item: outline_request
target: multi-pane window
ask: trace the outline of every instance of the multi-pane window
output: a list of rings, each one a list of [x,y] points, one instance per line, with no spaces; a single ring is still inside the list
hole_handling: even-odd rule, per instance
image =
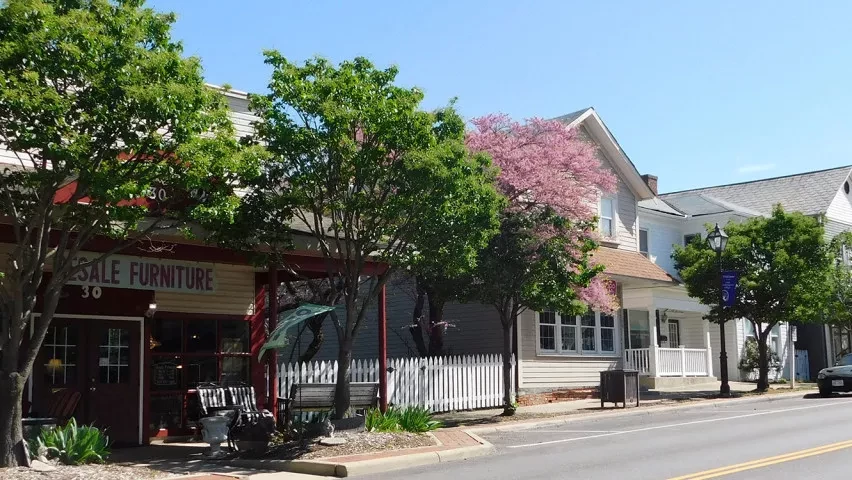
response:
[[[603,236],[607,238],[611,238],[614,237],[614,214],[615,210],[614,205],[614,199],[610,197],[602,197],[600,201],[600,231]]]
[[[555,350],[555,338],[556,318],[556,314],[552,312],[543,312],[539,314],[539,344],[541,349],[551,351]]]
[[[101,383],[128,383],[130,375],[129,367],[130,343],[130,334],[129,330],[120,328],[109,328],[103,333],[99,347],[99,375]]]
[[[610,355],[616,353],[616,325],[614,316],[605,313],[589,311],[585,314],[576,316],[561,314],[553,312],[541,312],[537,314],[538,326],[538,349],[540,353],[551,354],[595,354]]]
[[[76,383],[77,377],[78,333],[76,327],[72,326],[57,327],[50,326],[43,344],[42,351],[46,354],[45,361],[45,375],[48,385],[53,387]]]
[[[213,320],[204,318],[183,320],[164,318],[154,318],[149,348],[152,354],[150,379],[151,401],[151,429],[153,433],[160,429],[179,429],[188,425],[194,410],[191,403],[196,401],[193,391],[199,383],[218,382],[225,384],[250,383],[250,360],[249,323],[241,320]]]
[[[648,257],[649,255],[648,232],[649,233],[647,229],[639,229],[639,251],[643,256]]]

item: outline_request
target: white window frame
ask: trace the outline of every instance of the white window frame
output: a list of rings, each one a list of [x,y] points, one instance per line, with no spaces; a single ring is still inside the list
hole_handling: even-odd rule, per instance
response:
[[[617,195],[610,194],[600,196],[598,204],[598,214],[599,212],[598,228],[603,238],[610,241],[617,239],[618,233],[617,227],[618,209],[618,200]],[[612,218],[604,217],[603,212],[603,204],[604,200],[608,200],[612,202]],[[605,218],[611,219],[611,234],[608,235],[603,231],[602,224]]]
[[[650,230],[646,227],[639,227],[639,234],[637,238],[637,246],[639,253],[646,257],[650,259]],[[641,248],[641,237],[643,231],[645,233],[646,241],[646,250],[644,253]]]
[[[536,311],[535,333],[536,349],[537,356],[582,356],[605,357],[620,357],[620,320],[619,311],[613,313],[613,327],[603,327],[601,323],[601,312],[594,311],[595,327],[581,325],[581,315],[566,317],[566,323],[563,323],[563,314],[553,312],[555,319],[555,324],[543,324],[547,326],[553,326],[554,334],[554,349],[541,349],[540,323],[541,313]],[[595,334],[595,350],[582,350],[582,332],[584,328],[594,328]],[[575,348],[570,350],[562,350],[562,335],[563,329],[574,329]],[[613,331],[612,351],[602,351],[602,337],[601,332],[605,328]],[[574,321],[574,325],[567,323],[571,317]]]

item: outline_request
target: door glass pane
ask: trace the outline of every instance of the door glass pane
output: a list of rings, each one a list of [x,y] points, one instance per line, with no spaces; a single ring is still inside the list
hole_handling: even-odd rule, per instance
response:
[[[224,321],[221,323],[222,335],[222,344],[221,349],[222,353],[245,353],[249,352],[249,323],[244,321]]]
[[[216,320],[192,320],[186,322],[186,332],[187,336],[186,343],[186,352],[190,353],[209,352],[214,352],[217,346],[216,335]]]
[[[45,375],[45,382],[52,387],[75,384],[77,380],[78,333],[76,326],[50,326],[41,350],[44,359]]]
[[[680,346],[679,331],[679,322],[675,320],[669,320],[668,325],[668,345],[673,348]]]
[[[101,383],[128,383],[130,379],[129,360],[130,336],[128,329],[110,328],[103,333],[99,347],[99,359],[98,363],[99,375],[99,379]]]

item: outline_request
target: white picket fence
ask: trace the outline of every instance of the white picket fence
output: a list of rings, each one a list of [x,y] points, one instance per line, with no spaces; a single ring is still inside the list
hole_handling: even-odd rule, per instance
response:
[[[390,404],[398,406],[421,406],[435,412],[485,408],[501,406],[503,397],[502,366],[502,355],[482,355],[388,359],[388,395]],[[337,379],[337,361],[321,361],[297,364],[293,363],[280,366],[278,380],[279,394],[284,397],[294,383],[335,383]],[[378,382],[379,363],[377,359],[353,360],[350,371],[350,382]],[[512,383],[510,391],[514,392],[515,361],[512,357]]]

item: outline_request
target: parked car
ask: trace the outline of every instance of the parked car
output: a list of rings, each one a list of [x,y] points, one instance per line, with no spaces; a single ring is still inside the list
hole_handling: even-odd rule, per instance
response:
[[[842,356],[835,366],[820,370],[818,374],[817,381],[820,395],[824,397],[830,396],[834,392],[848,392],[852,391],[852,353]]]

